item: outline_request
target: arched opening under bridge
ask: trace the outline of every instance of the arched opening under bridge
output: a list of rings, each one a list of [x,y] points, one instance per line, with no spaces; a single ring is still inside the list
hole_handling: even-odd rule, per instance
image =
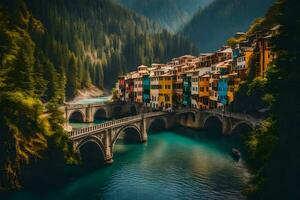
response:
[[[84,123],[84,114],[80,111],[75,111],[72,113],[71,114],[69,118],[69,122],[72,123]]]
[[[154,133],[160,132],[166,129],[166,122],[161,118],[157,118],[150,122],[149,127],[147,131],[149,134]]]

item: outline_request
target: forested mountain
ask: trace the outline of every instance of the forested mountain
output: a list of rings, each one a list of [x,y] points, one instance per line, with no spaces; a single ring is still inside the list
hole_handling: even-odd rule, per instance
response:
[[[178,31],[181,27],[189,21],[198,9],[202,9],[214,0],[114,0],[119,2],[122,4],[138,13],[147,17],[158,23],[170,31],[174,32]]]
[[[267,10],[272,4],[275,0],[215,0],[214,2],[204,9],[198,11],[190,22],[185,26],[181,32],[184,35],[190,38],[199,48],[202,52],[207,51],[211,51],[215,50],[224,44],[227,39],[239,31],[246,31],[249,26],[254,19],[258,17],[263,16]]]
[[[35,54],[42,58],[38,64],[37,62],[36,69],[39,73],[44,74],[45,84],[48,83],[47,89],[56,87],[64,89],[63,84],[66,81],[66,91],[67,99],[70,99],[76,95],[77,89],[87,87],[92,84],[100,88],[111,88],[118,75],[126,71],[135,69],[138,64],[149,64],[153,62],[164,62],[172,57],[188,53],[196,53],[196,48],[188,41],[182,37],[170,34],[155,24],[144,18],[125,9],[109,0],[75,0],[71,1],[67,0],[27,0],[28,9],[35,17],[41,21],[42,34],[31,33],[36,46]],[[13,5],[15,1],[4,0],[4,6]],[[54,87],[50,78],[59,79]],[[46,100],[51,97],[44,96]]]

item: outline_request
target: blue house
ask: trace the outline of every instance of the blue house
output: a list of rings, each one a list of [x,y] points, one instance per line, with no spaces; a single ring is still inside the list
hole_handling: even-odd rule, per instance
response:
[[[223,77],[219,79],[218,84],[218,101],[223,105],[227,105],[228,101],[227,95],[228,87],[228,81],[227,77]]]
[[[142,93],[143,97],[142,95],[143,101],[143,103],[147,104],[150,103],[150,79],[149,75],[144,75],[143,78],[143,95]]]

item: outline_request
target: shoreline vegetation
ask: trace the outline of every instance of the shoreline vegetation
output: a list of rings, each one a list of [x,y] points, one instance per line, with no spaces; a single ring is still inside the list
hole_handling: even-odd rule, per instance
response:
[[[267,71],[266,78],[261,79],[253,78],[251,75],[255,69],[257,64],[253,63],[252,72],[248,73],[248,78],[237,93],[238,97],[236,103],[245,108],[253,108],[253,102],[256,105],[264,105],[268,107],[265,118],[260,128],[256,129],[249,137],[246,142],[246,146],[248,151],[248,163],[253,175],[248,187],[245,192],[249,199],[300,199],[300,193],[297,187],[299,172],[300,163],[299,150],[296,143],[299,140],[298,127],[300,121],[299,112],[300,105],[298,99],[300,94],[298,89],[300,85],[299,70],[299,45],[300,23],[300,16],[297,9],[300,5],[296,0],[277,0],[269,10],[264,18],[256,20],[245,35],[250,35],[257,31],[270,28],[275,25],[279,25],[279,31],[271,41],[272,51],[276,57]],[[229,39],[229,44],[241,40],[246,38]]]

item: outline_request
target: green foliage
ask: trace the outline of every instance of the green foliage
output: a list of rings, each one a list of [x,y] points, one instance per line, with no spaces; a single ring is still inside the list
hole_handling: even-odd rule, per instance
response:
[[[113,88],[112,91],[112,98],[113,100],[117,100],[118,98],[118,96],[116,88]]]
[[[4,48],[0,50],[1,58],[1,69],[5,69],[3,70],[6,71],[6,76],[4,84],[5,85],[5,89],[13,91],[14,90],[23,90],[27,92],[32,95],[34,91],[33,84],[33,65],[35,61],[33,56],[34,52],[34,44],[31,39],[29,34],[24,29],[16,28],[11,27],[7,25],[7,26],[0,30],[1,37],[4,42],[2,44]]]
[[[270,86],[270,92],[274,98],[274,100],[271,108],[271,112],[277,122],[277,128],[279,139],[277,150],[273,152],[272,158],[267,162],[267,166],[263,169],[265,173],[265,183],[260,193],[263,199],[300,199],[300,194],[298,186],[297,188],[299,175],[300,161],[298,143],[299,139],[300,107],[299,99],[300,95],[299,86],[300,88],[300,81],[299,77],[300,71],[299,67],[300,63],[299,55],[300,49],[300,41],[299,37],[300,31],[300,15],[298,9],[300,5],[298,1],[294,0],[279,0],[269,12],[267,16],[270,21],[274,21],[281,25],[278,33],[271,42],[274,46],[273,50],[277,58],[276,59],[273,66],[270,70],[268,76],[268,83]]]
[[[255,114],[259,114],[259,110],[264,109],[270,106],[271,101],[266,101],[268,100],[266,95],[268,88],[267,79],[258,77],[256,77],[257,70],[259,67],[259,63],[257,62],[259,58],[257,52],[255,52],[252,56],[248,64],[249,68],[247,72],[247,74],[246,81],[242,82],[238,91],[236,91],[235,96],[235,100],[233,104],[235,111],[240,112],[244,112],[249,113],[255,115]]]
[[[66,92],[67,97],[71,97],[71,98],[76,96],[78,86],[76,85],[78,84],[77,79],[77,69],[76,65],[77,65],[75,56],[73,55],[71,55],[67,70],[67,77],[68,77],[66,85]]]
[[[248,150],[249,156],[250,165],[252,165],[252,169],[256,170],[261,169],[271,157],[272,153],[278,142],[278,134],[277,130],[276,123],[273,118],[268,118],[262,122],[260,128],[256,129],[249,137],[246,143],[246,146]]]
[[[62,126],[63,122],[62,113],[58,111],[58,107],[63,101],[64,95],[64,77],[58,74],[53,64],[36,45],[31,36],[33,34],[43,34],[43,25],[29,13],[23,1],[17,1],[12,8],[3,9],[0,3],[0,38],[1,42],[0,49],[0,131],[0,189],[13,189],[21,187],[24,183],[24,170],[30,168],[34,165],[44,164],[39,170],[48,169],[50,173],[54,162],[59,165],[61,170],[65,161],[69,162],[73,158],[72,145],[65,134]],[[43,106],[40,99],[48,101],[48,112]],[[34,169],[36,177],[39,173]],[[42,172],[41,175],[46,175]]]
[[[41,152],[47,148],[47,142],[46,137],[51,136],[50,125],[45,115],[42,115],[43,109],[39,100],[28,96],[21,92],[0,92],[0,106],[1,110],[0,117],[0,167],[1,171],[0,176],[0,188],[4,188],[9,189],[21,186],[20,180],[21,166],[25,164],[29,164],[32,158],[41,158]]]
[[[298,144],[299,139],[300,107],[299,99],[300,97],[300,81],[299,77],[300,71],[299,67],[300,63],[299,55],[300,49],[300,41],[299,37],[300,33],[300,15],[298,11],[299,6],[299,2],[295,0],[278,0],[267,13],[264,19],[254,27],[248,31],[249,33],[256,30],[268,29],[275,25],[280,24],[279,33],[275,35],[272,40],[272,51],[276,56],[275,60],[269,68],[267,74],[267,79],[251,81],[251,77],[247,80],[247,84],[244,85],[240,94],[260,96],[263,102],[270,107],[269,118],[263,122],[262,127],[256,130],[248,140],[247,145],[249,153],[249,163],[254,173],[254,176],[247,191],[250,199],[300,199],[300,193],[298,187],[298,181],[300,164],[300,160]]]
[[[277,147],[279,138],[278,137],[278,131],[275,120],[271,118],[268,118],[262,122],[260,128],[254,130],[246,140],[247,157],[247,161],[248,165],[252,171],[253,175],[252,179],[247,187],[243,192],[251,199],[260,199],[258,194],[262,189],[265,182],[264,169],[268,163],[272,156],[274,151]]]
[[[109,0],[76,0],[71,3],[67,0],[58,1],[36,0],[27,0],[28,6],[35,16],[38,17],[45,26],[45,30],[44,34],[33,34],[33,40],[53,64],[57,72],[66,77],[66,94],[67,100],[71,100],[75,96],[78,89],[89,88],[91,84],[101,88],[111,88],[115,82],[118,75],[134,70],[139,64],[150,64],[154,62],[165,62],[173,57],[189,53],[197,53],[197,49],[187,40],[181,36],[173,35],[161,29],[158,25],[151,22],[146,19],[127,10]],[[71,57],[75,57],[75,66],[68,66],[74,64],[72,60],[70,64]],[[36,24],[35,27],[41,27]]]

